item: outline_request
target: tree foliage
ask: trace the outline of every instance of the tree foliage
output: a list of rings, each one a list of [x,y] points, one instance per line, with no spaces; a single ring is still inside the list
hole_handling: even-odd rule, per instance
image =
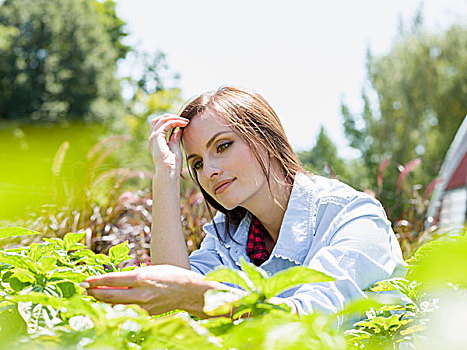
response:
[[[9,120],[26,120],[55,122],[64,120],[83,119],[89,121],[101,121],[120,114],[123,106],[118,80],[114,76],[117,60],[125,56],[129,48],[122,44],[121,40],[125,35],[123,21],[116,16],[113,1],[98,2],[94,0],[6,0],[0,3],[0,105],[0,119]]]
[[[298,153],[298,156],[302,163],[311,170],[326,176],[332,176],[336,175],[341,176],[345,176],[346,166],[343,160],[338,157],[336,147],[332,141],[327,135],[323,126],[322,125],[315,145],[311,150]]]
[[[128,33],[125,28],[126,24],[122,19],[117,16],[115,8],[116,4],[113,0],[98,1],[94,0],[92,2],[95,7],[106,32],[110,35],[111,42],[113,47],[117,49],[117,55],[118,59],[122,59],[126,57],[127,53],[131,50],[131,46],[125,45],[121,40],[128,35]]]
[[[398,176],[397,168],[416,158],[421,158],[421,165],[413,173],[413,180],[425,186],[437,176],[445,154],[467,111],[467,30],[465,26],[455,25],[445,32],[437,34],[430,33],[424,29],[419,13],[412,29],[408,31],[401,30],[388,54],[378,57],[368,53],[367,69],[370,88],[362,89],[363,111],[354,114],[344,102],[341,107],[344,120],[345,133],[352,146],[360,151],[365,164],[367,175],[375,189],[379,164],[390,158],[390,163],[384,175],[385,189],[381,199],[388,206],[394,202]]]

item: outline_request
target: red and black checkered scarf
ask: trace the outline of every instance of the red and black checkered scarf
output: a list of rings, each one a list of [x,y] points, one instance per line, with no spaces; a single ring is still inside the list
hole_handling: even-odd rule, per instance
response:
[[[265,239],[265,235],[269,234],[262,224],[256,217],[252,216],[248,237],[247,248],[247,254],[251,261],[257,266],[259,266],[268,259],[270,255],[266,248]]]

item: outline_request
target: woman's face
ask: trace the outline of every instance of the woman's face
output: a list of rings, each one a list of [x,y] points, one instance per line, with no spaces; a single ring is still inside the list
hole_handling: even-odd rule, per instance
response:
[[[248,209],[252,206],[260,204],[263,197],[267,195],[268,189],[266,178],[258,161],[247,144],[226,125],[226,123],[207,113],[193,117],[184,129],[182,140],[188,159],[188,163],[203,189],[213,198],[227,210],[231,210],[238,206]]]

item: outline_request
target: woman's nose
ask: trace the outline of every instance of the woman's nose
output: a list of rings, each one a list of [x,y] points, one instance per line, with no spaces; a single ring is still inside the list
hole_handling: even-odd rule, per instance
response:
[[[208,179],[212,179],[222,174],[222,170],[220,168],[214,164],[204,164],[203,171],[203,175]]]

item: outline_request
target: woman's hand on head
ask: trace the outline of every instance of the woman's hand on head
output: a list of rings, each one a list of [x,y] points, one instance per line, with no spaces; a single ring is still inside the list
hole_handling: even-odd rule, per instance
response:
[[[195,315],[202,316],[202,310],[204,303],[204,292],[216,286],[211,282],[205,281],[202,275],[192,271],[170,265],[155,265],[137,268],[131,271],[110,273],[102,275],[89,277],[82,286],[87,288],[87,293],[97,300],[113,304],[138,304],[150,314],[160,314],[176,309],[183,309]]]
[[[167,169],[173,171],[176,175],[180,174],[182,166],[182,155],[180,147],[180,142],[182,134],[182,130],[180,129],[188,125],[189,120],[173,114],[164,114],[155,118],[151,122],[150,132],[147,145],[149,151],[152,155],[156,173],[160,169]],[[169,141],[167,141],[167,135],[173,128],[177,128],[171,136]]]

